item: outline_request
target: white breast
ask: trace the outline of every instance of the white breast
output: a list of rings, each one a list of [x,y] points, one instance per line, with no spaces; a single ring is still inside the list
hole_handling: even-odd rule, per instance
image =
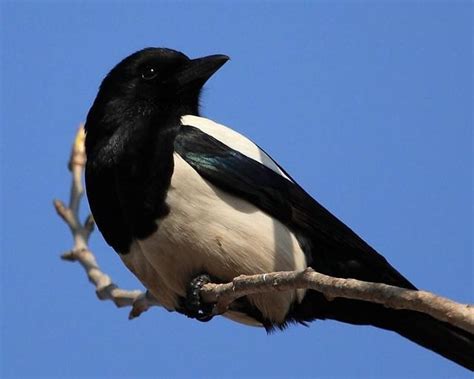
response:
[[[177,307],[178,296],[185,296],[186,286],[192,278],[201,273],[207,273],[225,282],[241,274],[253,274],[284,270],[300,270],[306,268],[306,259],[295,237],[288,228],[249,203],[222,191],[205,180],[178,155],[174,154],[175,165],[170,187],[166,200],[171,210],[168,216],[160,220],[157,233],[146,239],[137,241],[132,245],[130,253],[122,257],[125,263],[164,306],[171,310]],[[267,319],[277,322],[283,322],[292,302],[301,300],[305,291],[287,291],[275,294],[257,295],[248,298]],[[232,147],[240,144],[239,139],[247,139],[239,135],[227,144]],[[238,321],[249,323],[248,319],[229,314],[227,316]],[[255,150],[249,149],[246,155],[254,159]],[[277,166],[270,160],[269,164],[277,171]],[[265,155],[259,155],[266,161]]]

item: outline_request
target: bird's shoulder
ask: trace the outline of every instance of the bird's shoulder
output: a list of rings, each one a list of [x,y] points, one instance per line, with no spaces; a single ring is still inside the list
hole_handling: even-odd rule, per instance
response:
[[[187,139],[192,139],[196,142],[203,139],[203,133],[213,138],[226,146],[230,149],[261,164],[289,180],[292,181],[289,175],[261,148],[247,137],[232,129],[224,125],[207,118],[191,115],[186,115],[181,118],[182,129],[181,127],[181,134],[187,134]],[[195,128],[197,132],[192,132],[189,128]],[[212,144],[208,144],[207,148],[212,149]]]

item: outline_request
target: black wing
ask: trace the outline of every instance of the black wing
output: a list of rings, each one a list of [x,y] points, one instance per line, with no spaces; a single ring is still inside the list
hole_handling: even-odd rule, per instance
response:
[[[309,265],[319,272],[338,277],[346,277],[375,282],[379,282],[414,289],[413,285],[399,273],[379,254],[351,230],[316,201],[299,186],[269,168],[231,148],[197,128],[192,126],[182,126],[175,141],[175,151],[203,177],[214,185],[238,197],[248,201],[287,226],[296,236],[308,259]]]

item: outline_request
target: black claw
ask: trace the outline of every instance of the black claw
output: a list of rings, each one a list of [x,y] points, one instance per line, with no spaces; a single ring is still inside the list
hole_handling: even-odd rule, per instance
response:
[[[195,319],[202,322],[206,322],[212,319],[214,315],[213,310],[215,304],[205,303],[201,301],[200,292],[201,288],[206,284],[211,282],[210,276],[206,274],[201,274],[194,278],[189,284],[187,289],[186,298],[182,299],[180,312],[184,314],[188,317]]]

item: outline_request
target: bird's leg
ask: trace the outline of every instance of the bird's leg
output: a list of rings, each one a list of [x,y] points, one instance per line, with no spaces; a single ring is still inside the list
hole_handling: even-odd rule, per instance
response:
[[[206,284],[211,282],[210,276],[206,274],[201,274],[192,279],[187,288],[186,298],[182,299],[180,312],[191,318],[195,319],[202,322],[206,322],[212,319],[214,315],[213,310],[214,304],[210,303],[206,303],[201,300],[200,293],[201,288]]]

